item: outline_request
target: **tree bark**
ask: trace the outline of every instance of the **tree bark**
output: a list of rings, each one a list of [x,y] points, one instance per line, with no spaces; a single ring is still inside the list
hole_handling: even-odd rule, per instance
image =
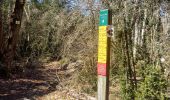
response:
[[[142,24],[141,39],[140,43],[142,47],[143,44],[144,42],[144,37],[146,25],[147,12],[147,9],[144,9],[144,18]]]
[[[3,22],[2,18],[3,14],[2,15],[3,10],[2,12],[3,2],[3,0],[1,0],[0,3],[0,55],[2,55],[2,51],[3,47],[2,49],[3,36],[3,23],[2,20]]]
[[[9,31],[9,35],[7,40],[5,44],[6,46],[4,53],[4,62],[7,69],[10,74],[11,65],[15,54],[15,53],[18,41],[19,33],[20,30],[22,17],[24,9],[25,0],[16,0],[15,5],[15,7],[12,13],[10,18]]]

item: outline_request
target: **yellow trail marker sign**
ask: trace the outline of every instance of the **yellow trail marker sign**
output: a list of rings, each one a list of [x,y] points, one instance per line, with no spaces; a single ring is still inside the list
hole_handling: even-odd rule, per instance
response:
[[[107,9],[104,10],[100,10],[100,20],[99,25],[98,42],[98,62],[97,66],[98,82],[98,93],[97,100],[108,100],[109,98],[108,99],[109,93],[109,75],[110,59],[110,37],[108,37],[108,33],[106,32],[111,32],[107,30],[109,25],[113,24],[110,22],[112,22],[111,17],[111,11]]]

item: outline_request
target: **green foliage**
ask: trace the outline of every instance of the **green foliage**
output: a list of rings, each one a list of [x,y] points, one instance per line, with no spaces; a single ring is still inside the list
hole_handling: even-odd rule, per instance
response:
[[[122,77],[120,77],[120,81],[121,91],[120,89],[121,95],[121,99],[124,100],[132,100],[133,98],[134,96],[135,98],[135,90],[133,89],[131,84],[130,83],[130,82],[127,78],[127,74],[125,70],[124,68],[124,70],[120,76]]]
[[[120,81],[121,87],[121,99],[124,100],[131,100],[131,97],[135,95],[132,95],[135,93],[132,93],[133,89],[132,91],[131,85],[127,83],[127,78],[126,80],[123,76]]]
[[[60,6],[60,7],[64,6],[60,4],[58,0],[44,0],[41,2],[40,2],[37,0],[31,0],[31,2],[34,6],[40,10],[46,9],[46,10],[50,7],[55,7]]]
[[[87,58],[84,66],[80,72],[79,71],[78,79],[78,83],[85,86],[82,87],[82,91],[88,93],[88,94],[92,94],[96,92],[94,91],[97,91],[97,78],[96,74],[97,74],[95,70],[96,70],[96,67],[93,66],[97,66],[93,64],[95,64],[94,59],[91,59]]]
[[[143,81],[139,84],[139,91],[138,89],[137,94],[136,99],[139,100],[164,100],[165,98],[165,93],[167,84],[162,72],[161,73],[160,66],[157,66],[149,65],[147,66],[146,67],[146,68],[143,73],[144,73],[144,77],[145,77]]]
[[[56,18],[56,14],[60,12],[59,11],[60,7],[57,7],[56,4],[53,4],[53,6],[51,6],[47,3],[45,9],[37,9],[37,6],[27,4],[29,5],[27,6],[31,6],[31,9],[29,9],[31,14],[29,17],[30,21],[24,20],[24,24],[22,30],[20,44],[19,44],[20,46],[19,51],[22,56],[31,56],[29,55],[35,56],[52,55],[58,55],[61,44],[61,36],[57,31],[58,21],[61,20]],[[54,53],[55,51],[55,54]]]

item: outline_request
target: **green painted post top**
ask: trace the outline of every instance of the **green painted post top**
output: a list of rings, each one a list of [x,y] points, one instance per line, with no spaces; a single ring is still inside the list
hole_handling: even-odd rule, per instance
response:
[[[99,26],[107,26],[108,24],[108,22],[109,10],[107,9],[103,10],[100,10],[100,17]]]

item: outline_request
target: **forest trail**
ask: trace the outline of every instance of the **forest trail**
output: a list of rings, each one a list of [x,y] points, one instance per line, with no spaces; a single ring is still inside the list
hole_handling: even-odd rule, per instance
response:
[[[95,100],[95,98],[91,97],[86,94],[81,93],[77,93],[76,90],[69,89],[64,85],[68,84],[67,81],[69,81],[72,73],[76,70],[75,69],[71,69],[63,68],[58,61],[42,62],[38,62],[38,63],[35,61],[30,64],[27,64],[26,67],[22,73],[17,72],[13,77],[13,78],[6,80],[8,79],[0,79],[0,100]],[[67,66],[69,65],[64,65],[64,67]]]

